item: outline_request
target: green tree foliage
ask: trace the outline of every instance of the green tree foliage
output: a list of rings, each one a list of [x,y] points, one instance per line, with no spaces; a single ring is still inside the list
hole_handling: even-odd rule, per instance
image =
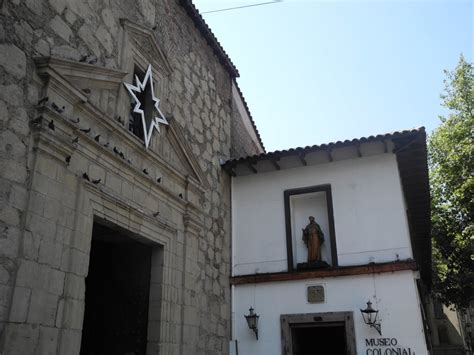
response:
[[[474,67],[461,56],[458,64],[453,72],[446,71],[445,92],[441,97],[443,105],[448,109],[448,117],[440,117],[442,123],[432,134],[429,141],[429,148],[430,180],[432,199],[432,225],[434,276],[434,290],[440,299],[446,304],[451,304],[464,309],[473,298],[474,280],[473,257],[474,226],[473,222],[474,206]]]

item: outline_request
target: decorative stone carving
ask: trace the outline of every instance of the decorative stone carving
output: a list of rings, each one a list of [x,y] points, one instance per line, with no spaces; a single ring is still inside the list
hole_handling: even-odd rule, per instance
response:
[[[324,287],[321,285],[318,285],[314,286],[308,286],[307,289],[307,299],[308,303],[324,303],[325,301],[325,296]]]

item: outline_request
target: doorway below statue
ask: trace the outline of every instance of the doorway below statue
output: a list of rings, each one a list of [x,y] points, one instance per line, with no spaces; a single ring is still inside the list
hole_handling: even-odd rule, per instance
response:
[[[284,314],[280,316],[282,340],[283,355],[313,355],[317,354],[346,355],[356,355],[356,348],[353,316],[353,312],[349,311],[343,311],[339,312],[304,313],[296,314]]]
[[[293,355],[308,355],[321,354],[342,355],[346,355],[346,337],[344,323],[330,323],[319,326],[309,325],[310,326],[302,325],[291,328],[293,348]]]

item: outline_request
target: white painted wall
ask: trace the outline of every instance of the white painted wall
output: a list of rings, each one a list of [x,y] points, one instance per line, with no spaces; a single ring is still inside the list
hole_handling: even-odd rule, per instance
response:
[[[233,293],[233,317],[232,321],[233,337],[238,343],[239,355],[274,355],[281,354],[281,338],[280,315],[285,314],[353,311],[356,340],[357,354],[366,354],[365,338],[377,338],[381,337],[397,338],[400,347],[410,347],[416,355],[427,355],[427,351],[413,271],[403,271],[401,272],[308,280],[273,283],[266,283],[234,286]],[[377,332],[363,323],[360,308],[365,308],[369,297],[373,303],[373,307],[379,310],[379,316],[381,320],[382,336],[379,336]],[[306,297],[306,287],[312,285],[324,285],[326,297],[326,302],[321,304],[308,304]],[[247,314],[250,306],[254,307],[256,313],[260,315],[259,324],[259,339],[257,342],[254,334],[248,327],[243,314]],[[231,342],[231,349],[235,348],[235,344]]]
[[[392,261],[398,259],[412,258],[412,254],[404,203],[395,155],[389,153],[366,157],[336,161],[329,163],[242,176],[233,178],[232,193],[233,275],[286,271],[287,264],[284,205],[283,190],[325,184],[331,184],[333,201],[338,260],[340,266]],[[304,225],[296,227],[299,231]]]

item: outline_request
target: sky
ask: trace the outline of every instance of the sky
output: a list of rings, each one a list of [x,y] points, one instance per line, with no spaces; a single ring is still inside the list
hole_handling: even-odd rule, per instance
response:
[[[447,113],[441,105],[440,95],[443,91],[444,69],[454,70],[461,52],[469,62],[473,62],[474,44],[474,1],[464,0],[365,0],[284,0],[273,4],[206,14],[202,15],[240,72],[238,82],[250,109],[267,151],[331,142],[423,126],[430,132],[440,124],[439,115]],[[201,12],[268,1],[264,0],[247,1],[219,0],[193,0]]]

